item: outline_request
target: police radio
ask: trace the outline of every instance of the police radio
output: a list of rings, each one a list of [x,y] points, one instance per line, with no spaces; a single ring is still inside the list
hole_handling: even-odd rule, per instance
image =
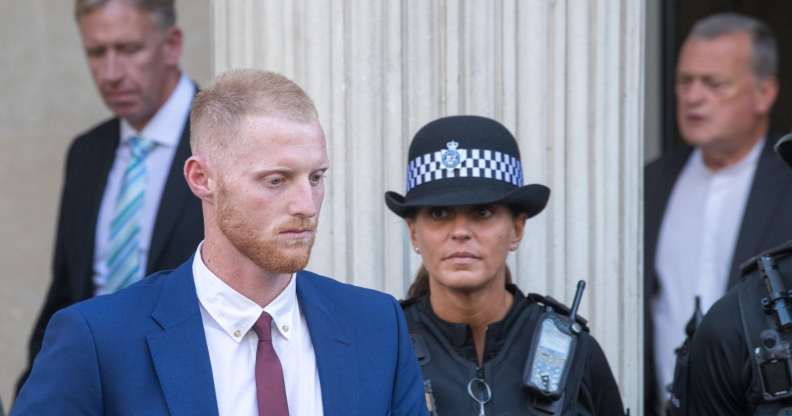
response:
[[[551,402],[559,400],[562,396],[567,382],[579,335],[582,329],[581,325],[575,319],[585,286],[585,281],[579,280],[573,303],[568,316],[559,313],[548,307],[538,322],[523,374],[523,386],[543,399]]]
[[[770,256],[761,256],[757,263],[759,271],[763,278],[768,294],[761,302],[766,315],[775,317],[771,320],[772,326],[760,332],[760,346],[754,350],[754,359],[757,365],[764,400],[773,401],[792,397],[792,349],[787,337],[792,330],[792,314],[789,309],[788,303],[792,298],[792,294],[785,289],[774,258]]]

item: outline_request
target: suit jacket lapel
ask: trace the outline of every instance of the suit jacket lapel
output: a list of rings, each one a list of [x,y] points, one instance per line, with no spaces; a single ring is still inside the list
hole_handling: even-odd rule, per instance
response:
[[[320,289],[314,286],[309,273],[301,272],[297,274],[297,295],[301,310],[306,319],[314,349],[321,386],[324,416],[346,416],[350,414],[350,409],[356,409],[356,401],[357,361],[354,356],[354,347],[347,332],[347,328],[341,325],[332,302]]]
[[[214,416],[218,414],[211,364],[193,279],[191,258],[176,270],[164,281],[157,305],[152,313],[152,318],[161,326],[162,331],[150,334],[147,339],[152,361],[170,411],[172,415],[201,415]]]
[[[183,129],[181,138],[175,153],[165,185],[156,218],[151,241],[146,270],[147,274],[154,272],[158,260],[181,215],[182,209],[188,198],[194,197],[188,187],[183,175],[183,169],[184,163],[191,154],[189,142],[189,117]]]
[[[739,232],[732,257],[728,288],[734,286],[740,279],[739,267],[741,263],[763,250],[762,241],[774,221],[776,211],[780,208],[781,202],[786,193],[785,189],[789,180],[787,168],[781,160],[775,153],[774,147],[779,135],[769,135],[760,154]]]
[[[115,159],[115,154],[120,142],[120,120],[116,118],[103,126],[101,131],[94,133],[102,138],[99,140],[95,140],[92,147],[93,154],[86,159],[95,162],[96,171],[86,171],[86,175],[82,176],[87,199],[85,208],[88,210],[83,217],[85,221],[80,234],[82,241],[73,241],[84,249],[79,250],[82,258],[79,264],[84,265],[85,273],[71,275],[73,279],[77,279],[71,287],[80,291],[73,294],[73,299],[84,299],[94,295],[95,288],[92,277],[85,280],[84,276],[93,276],[96,229],[101,205],[109,174]]]
[[[647,175],[644,186],[645,198],[644,204],[645,226],[644,238],[647,286],[644,291],[649,295],[653,295],[659,287],[655,274],[655,266],[654,262],[660,230],[667,206],[676,181],[687,162],[692,152],[692,148],[688,147],[670,156],[667,162],[660,166],[657,172],[651,176]]]
[[[97,219],[108,177],[115,159],[115,154],[120,142],[120,121],[116,118],[106,126],[107,131],[100,134],[109,138],[106,140],[96,140],[94,148],[95,154],[89,159],[97,161],[98,175],[94,176],[95,180],[90,186],[91,194],[91,209],[93,214],[89,217],[94,219],[93,224],[94,231],[85,234],[90,235],[92,240],[95,238],[95,230]],[[91,250],[90,256],[93,257],[93,250]]]

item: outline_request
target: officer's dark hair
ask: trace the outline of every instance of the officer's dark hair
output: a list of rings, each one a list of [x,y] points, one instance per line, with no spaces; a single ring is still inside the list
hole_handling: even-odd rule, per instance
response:
[[[691,40],[696,38],[710,40],[730,34],[743,33],[750,35],[752,41],[751,56],[751,63],[754,76],[757,80],[766,80],[777,75],[779,60],[777,42],[772,32],[766,24],[755,18],[735,13],[720,13],[705,18],[695,23],[688,36]]]
[[[410,286],[407,293],[407,299],[412,299],[421,297],[430,293],[429,284],[429,275],[428,271],[422,263],[412,283]],[[513,284],[511,273],[507,264],[505,267],[505,287]],[[405,217],[413,221],[417,212],[416,210],[411,210]],[[510,205],[511,212],[514,218],[521,212]]]

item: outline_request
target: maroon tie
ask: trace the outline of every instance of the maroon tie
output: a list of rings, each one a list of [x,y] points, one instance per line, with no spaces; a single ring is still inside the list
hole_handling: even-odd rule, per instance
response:
[[[273,347],[271,335],[271,326],[272,318],[267,312],[263,312],[253,327],[259,339],[257,346],[255,370],[256,390],[259,416],[289,416],[282,368],[278,357]]]

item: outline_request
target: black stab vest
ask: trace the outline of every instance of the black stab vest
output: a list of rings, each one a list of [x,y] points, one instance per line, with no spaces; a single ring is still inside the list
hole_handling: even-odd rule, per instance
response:
[[[522,387],[522,377],[534,332],[541,316],[548,306],[564,307],[551,299],[532,294],[527,299],[515,287],[515,304],[507,316],[510,321],[501,338],[502,343],[496,354],[489,356],[485,355],[484,365],[479,369],[475,360],[461,356],[458,341],[451,340],[443,326],[455,326],[439,320],[432,311],[427,296],[402,302],[410,334],[416,351],[424,382],[430,382],[437,416],[479,416],[479,404],[470,397],[467,390],[468,381],[476,377],[483,378],[492,390],[491,399],[485,406],[486,416],[536,415],[545,416],[549,414],[535,410],[533,404],[536,398]],[[581,384],[591,352],[591,338],[587,332],[582,332],[579,339],[564,395],[561,399],[561,415],[592,415],[593,404],[587,394],[581,394]]]

